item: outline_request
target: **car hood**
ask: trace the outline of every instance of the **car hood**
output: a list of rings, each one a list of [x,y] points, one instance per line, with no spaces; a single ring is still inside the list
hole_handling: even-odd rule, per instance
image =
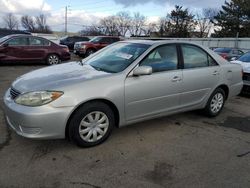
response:
[[[93,43],[88,41],[82,41],[80,42],[76,42],[75,44],[88,45],[93,45]]]
[[[12,83],[12,87],[21,92],[25,92],[43,90],[48,90],[59,89],[65,87],[69,85],[73,85],[87,80],[94,79],[111,75],[112,74],[101,71],[98,71],[90,66],[85,64],[83,65],[79,62],[70,62],[72,63],[67,63],[48,67],[36,70],[23,75],[19,77]]]
[[[235,63],[236,63],[241,65],[243,69],[244,73],[245,71],[250,69],[250,63],[248,62],[244,62],[237,60],[233,61],[230,62]]]

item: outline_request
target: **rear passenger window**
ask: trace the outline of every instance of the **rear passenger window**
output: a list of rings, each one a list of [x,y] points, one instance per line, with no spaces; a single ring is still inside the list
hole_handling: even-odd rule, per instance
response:
[[[35,38],[31,37],[30,39],[29,37],[29,42],[30,46],[48,46],[49,45],[49,41],[43,39],[37,38]]]
[[[151,66],[153,70],[153,72],[158,72],[170,70],[175,70],[177,69],[178,59],[176,47],[176,45],[166,45],[158,47],[151,52],[141,63],[140,66]]]
[[[182,45],[182,49],[184,64],[184,69],[195,68],[203,67],[214,66],[218,64],[204,51],[198,47],[191,45]]]

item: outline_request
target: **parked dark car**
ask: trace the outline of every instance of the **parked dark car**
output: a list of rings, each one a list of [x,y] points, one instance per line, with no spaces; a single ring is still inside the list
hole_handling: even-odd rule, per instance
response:
[[[84,41],[89,41],[89,38],[87,37],[76,36],[72,36],[70,37],[65,37],[60,40],[60,44],[63,45],[69,46],[67,47],[71,50],[75,49],[74,48],[74,44],[77,42]]]
[[[225,59],[228,60],[232,60],[232,58],[236,58],[236,59],[244,54],[244,52],[238,49],[230,48],[217,48],[213,50],[215,51],[213,52],[215,52],[221,56]]]
[[[50,65],[55,64],[57,64],[64,60],[68,60],[70,59],[70,55],[68,47],[56,44],[46,39],[39,37],[27,35],[9,35],[2,38],[0,38],[0,62],[45,62]]]
[[[102,48],[107,46],[115,42],[121,41],[119,37],[107,36],[98,36],[96,37],[95,37],[88,42],[79,42],[75,43],[74,49],[74,53],[77,55],[81,56],[85,56],[86,57],[101,49]]]

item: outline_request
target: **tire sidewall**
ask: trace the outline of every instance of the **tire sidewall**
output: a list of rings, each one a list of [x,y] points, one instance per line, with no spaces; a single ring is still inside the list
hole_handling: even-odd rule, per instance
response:
[[[71,140],[79,146],[82,147],[90,147],[95,146],[102,143],[103,142],[108,138],[111,133],[115,123],[114,113],[113,112],[107,104],[101,103],[97,102],[99,103],[92,103],[86,104],[81,107],[76,111],[71,120],[69,126],[69,132],[70,140]],[[107,131],[103,137],[99,140],[95,142],[87,142],[82,139],[79,133],[79,128],[81,120],[88,114],[94,111],[99,111],[105,114],[108,118],[109,122],[109,126]]]
[[[217,88],[211,95],[208,101],[206,106],[205,111],[206,112],[208,116],[213,117],[214,117],[220,114],[224,106],[225,102],[225,98],[226,96],[224,90],[220,88]],[[217,93],[218,93],[222,94],[223,98],[223,102],[222,106],[219,111],[215,113],[213,111],[212,113],[211,106],[211,102],[213,98]]]

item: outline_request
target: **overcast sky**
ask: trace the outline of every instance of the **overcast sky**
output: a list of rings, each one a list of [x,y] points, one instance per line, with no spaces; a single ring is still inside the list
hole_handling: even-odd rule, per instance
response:
[[[1,18],[4,14],[11,12],[19,16],[26,14],[35,16],[45,12],[48,18],[48,23],[54,31],[55,30],[62,31],[64,28],[64,24],[65,6],[69,6],[68,23],[69,23],[68,28],[69,31],[77,31],[81,30],[82,26],[80,25],[92,25],[98,22],[99,19],[105,16],[111,15],[117,12],[122,11],[139,12],[147,16],[149,22],[152,21],[157,21],[161,17],[165,15],[173,9],[175,4],[177,4],[189,9],[193,12],[197,12],[203,8],[220,8],[224,1],[225,0],[83,0],[16,0],[0,0],[0,14]],[[2,20],[0,20],[1,25],[3,26]]]

